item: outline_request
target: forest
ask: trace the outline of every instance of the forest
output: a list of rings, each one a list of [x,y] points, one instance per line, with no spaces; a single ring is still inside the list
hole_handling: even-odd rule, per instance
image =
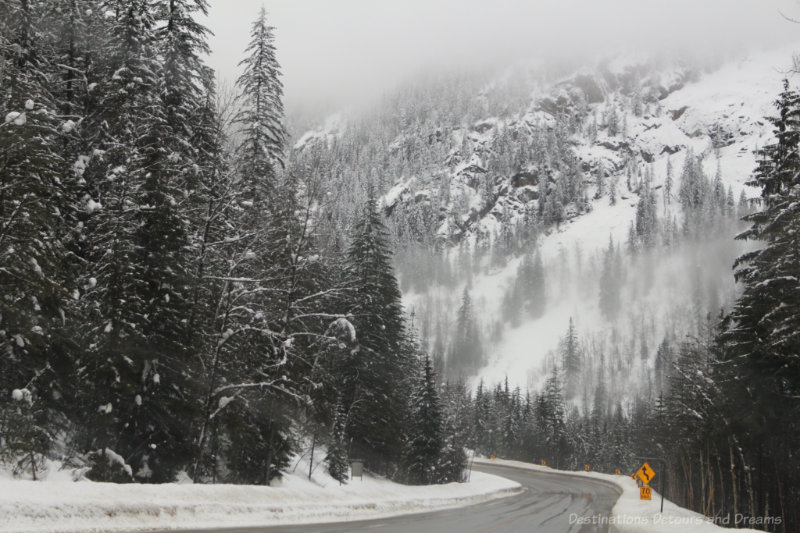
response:
[[[429,483],[461,478],[466,455],[453,447],[440,408],[429,362],[405,324],[388,235],[374,199],[366,198],[346,234],[325,232],[323,184],[318,169],[288,166],[281,83],[273,32],[263,11],[253,24],[235,99],[217,94],[213,74],[201,58],[208,52],[207,31],[196,19],[208,8],[204,0],[60,1],[3,1],[0,34],[2,104],[1,153],[2,282],[0,389],[0,457],[18,473],[37,479],[47,457],[58,457],[91,480],[166,483],[183,471],[196,481],[266,484],[279,475],[305,439],[328,447],[328,468],[336,479],[346,481],[350,456],[364,460],[368,468],[406,482]]]
[[[325,467],[336,480],[347,483],[350,460],[363,460],[369,471],[410,485],[463,481],[471,454],[494,455],[565,468],[630,473],[644,456],[663,460],[665,497],[708,516],[779,516],[769,531],[800,532],[800,282],[800,93],[787,82],[776,93],[769,143],[759,147],[748,186],[760,195],[752,198],[727,183],[720,153],[729,141],[722,131],[705,152],[670,147],[666,154],[632,149],[633,121],[668,116],[663,91],[646,68],[618,77],[605,73],[605,92],[579,75],[529,106],[530,89],[554,74],[520,74],[488,87],[479,75],[440,76],[408,85],[335,131],[289,131],[274,32],[264,11],[253,21],[236,86],[217,88],[215,72],[206,65],[209,31],[198,21],[208,10],[207,0],[0,0],[0,232],[0,462],[22,478],[39,479],[54,459],[93,481],[165,483],[184,475],[199,483],[268,484],[286,471],[293,457],[326,449]],[[484,377],[499,346],[525,325],[557,314],[567,299],[598,310],[600,328],[570,315],[558,325],[559,346],[529,375],[494,381]],[[626,238],[605,237],[599,250],[546,250],[546,239],[584,215],[625,208],[633,213]],[[490,314],[480,293],[481,280],[501,270],[511,273],[498,288],[499,312]],[[581,155],[582,142],[603,146],[605,156],[589,161]],[[680,70],[681,84],[699,77],[698,70]]]

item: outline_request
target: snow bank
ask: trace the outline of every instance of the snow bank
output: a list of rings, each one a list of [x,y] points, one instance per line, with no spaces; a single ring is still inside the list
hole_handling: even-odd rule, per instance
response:
[[[615,485],[623,492],[612,510],[609,522],[612,526],[611,531],[619,533],[672,533],[682,528],[693,533],[717,533],[731,530],[713,523],[702,515],[679,506],[668,500],[664,499],[664,513],[660,512],[661,496],[653,489],[651,502],[640,500],[638,484],[628,475],[612,475],[595,472],[565,471],[569,475],[594,479]],[[495,459],[490,461],[476,458],[475,464],[500,465],[536,471],[555,473],[560,472],[551,468],[517,461]],[[763,533],[763,531],[752,529],[736,529],[737,533]],[[731,517],[731,527],[735,518]]]
[[[68,476],[51,475],[51,481],[37,482],[0,478],[0,531],[20,533],[33,532],[102,532],[162,529],[230,527],[249,527],[368,519],[470,505],[515,494],[521,490],[519,484],[497,476],[473,472],[469,483],[418,487],[406,486],[366,475],[342,486],[326,475],[315,473],[311,480],[298,472],[288,475],[275,487],[227,485],[166,484],[162,485],[121,484],[68,481]]]

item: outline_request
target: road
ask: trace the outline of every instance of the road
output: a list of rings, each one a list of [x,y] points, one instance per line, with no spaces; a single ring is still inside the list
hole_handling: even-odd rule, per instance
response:
[[[585,533],[606,533],[609,527],[602,525],[570,523],[570,515],[584,517],[607,516],[620,495],[617,488],[603,482],[561,474],[536,472],[498,465],[476,465],[475,470],[502,476],[519,482],[526,490],[519,495],[472,506],[433,512],[354,522],[295,526],[198,530],[194,533],[343,533],[358,531],[382,533]]]

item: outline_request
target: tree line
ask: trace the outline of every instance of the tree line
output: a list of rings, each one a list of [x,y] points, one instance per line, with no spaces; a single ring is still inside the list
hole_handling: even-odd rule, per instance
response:
[[[642,360],[651,370],[642,376],[648,386],[626,400],[609,390],[613,383],[604,350],[581,340],[571,319],[550,373],[539,391],[511,389],[507,381],[488,387],[481,381],[474,393],[458,382],[443,384],[448,412],[469,412],[461,438],[478,452],[551,465],[563,469],[582,469],[588,463],[593,470],[631,474],[641,463],[641,457],[662,457],[665,496],[680,505],[733,524],[738,514],[741,525],[778,532],[799,532],[798,500],[800,434],[796,422],[800,410],[797,354],[800,347],[800,255],[800,200],[800,94],[786,84],[776,103],[778,115],[770,118],[775,139],[757,152],[758,162],[748,186],[761,188],[761,197],[752,208],[741,206],[745,221],[751,225],[736,238],[757,240],[758,246],[737,258],[734,274],[743,289],[730,310],[696,317],[697,325],[684,336],[666,336],[658,346],[651,364],[644,339],[641,344]],[[691,154],[684,168],[679,201],[686,202],[684,231],[691,234],[733,208],[732,194],[703,176]],[[637,247],[647,242],[646,232],[632,231]],[[617,253],[612,242],[606,254],[607,264]],[[590,384],[576,396],[576,383]],[[614,308],[607,300],[603,312]]]
[[[234,99],[216,91],[213,70],[203,63],[209,31],[197,21],[209,9],[206,0],[2,0],[0,28],[0,331],[0,458],[18,474],[41,478],[48,459],[58,459],[94,481],[170,482],[183,472],[198,482],[270,483],[308,438],[327,447],[330,473],[345,482],[349,457],[363,459],[368,468],[405,482],[428,483],[460,478],[464,453],[448,445],[448,426],[441,416],[429,363],[405,324],[388,235],[373,194],[368,192],[346,232],[326,231],[324,177],[317,167],[290,165],[274,32],[263,10],[253,23]]]

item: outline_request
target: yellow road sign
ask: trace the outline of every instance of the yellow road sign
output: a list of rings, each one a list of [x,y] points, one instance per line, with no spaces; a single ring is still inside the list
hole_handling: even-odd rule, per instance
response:
[[[615,472],[616,475],[621,475],[621,473],[620,469],[616,469]]]
[[[585,471],[590,471],[590,466],[591,465],[587,464],[585,466]]]
[[[491,454],[490,457],[491,460],[493,460],[497,457],[493,454]]]
[[[645,485],[649,484],[656,475],[654,471],[646,461],[635,474]]]
[[[546,461],[544,460],[542,460],[541,463],[542,466],[546,466]]]
[[[651,487],[647,486],[643,486],[641,487],[640,488],[640,499],[643,500],[651,500],[652,492],[652,491]]]

